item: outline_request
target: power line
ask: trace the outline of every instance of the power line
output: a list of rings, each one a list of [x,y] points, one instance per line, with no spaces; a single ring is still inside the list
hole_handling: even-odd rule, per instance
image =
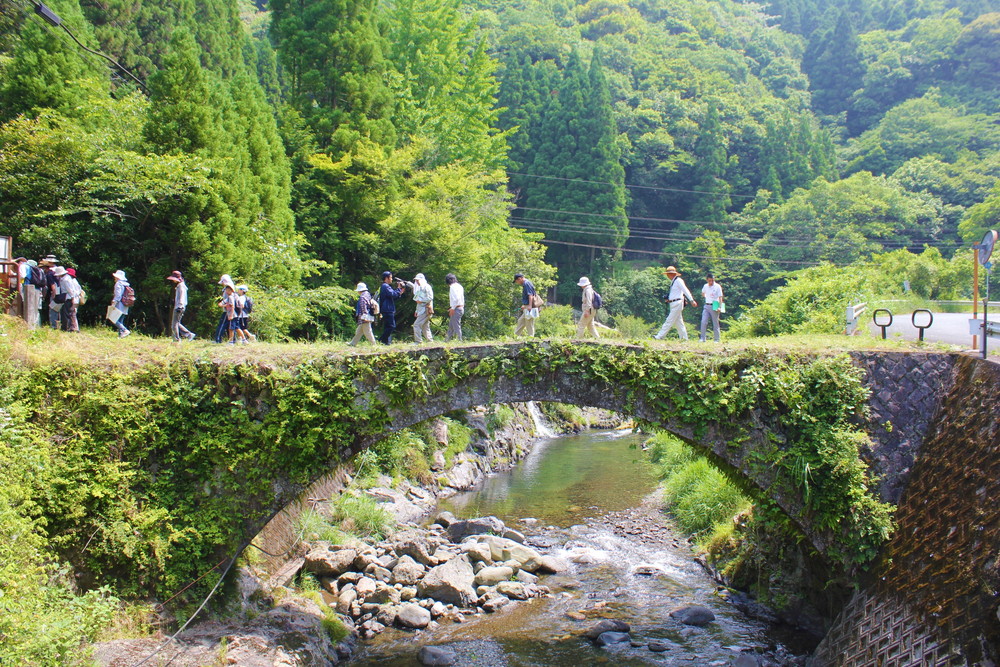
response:
[[[726,193],[719,191],[714,191],[674,188],[658,186],[649,186],[623,183],[623,187],[638,189],[644,189],[658,191],[703,194],[717,196],[721,197],[725,196],[752,199],[756,198],[756,195],[746,195],[742,194]],[[531,174],[520,172],[508,172],[509,175],[514,175],[534,178],[601,185],[616,186],[617,184],[605,181],[595,181],[591,180]]]
[[[684,253],[668,253],[672,256],[723,261],[748,262],[757,262],[763,264],[784,264],[799,265],[807,267],[819,265],[819,262],[810,262],[791,260],[783,260],[759,258],[746,258],[722,256],[723,257],[690,254]],[[617,251],[625,253],[634,253],[660,257],[664,255],[662,252],[620,248],[609,246],[562,241],[542,238],[541,243]]]
[[[530,218],[514,218],[509,223],[514,226],[519,226],[544,232],[575,233],[599,236],[609,236],[612,232],[598,230],[583,223],[553,220],[545,220]],[[755,237],[749,234],[747,239],[721,238],[724,242],[736,245],[751,245],[764,248],[809,248],[814,246],[816,238],[806,235],[799,235],[776,237],[771,237],[771,243],[759,243],[768,236]],[[635,228],[629,227],[629,239],[656,241],[694,241],[702,235],[698,232],[688,232],[672,230],[662,232],[649,228]],[[884,248],[908,248],[916,246],[926,246],[941,249],[961,248],[963,244],[935,244],[928,240],[907,242],[881,241],[866,239]],[[649,233],[634,233],[633,230],[644,231]],[[795,243],[796,240],[807,241],[804,243]]]
[[[124,74],[137,84],[148,94],[146,84],[125,67],[109,56],[99,51],[90,48],[83,44],[56,13],[43,3],[37,0],[29,0],[35,14],[52,27],[60,27],[75,42],[78,47],[88,53],[103,59],[110,63],[118,71]]]

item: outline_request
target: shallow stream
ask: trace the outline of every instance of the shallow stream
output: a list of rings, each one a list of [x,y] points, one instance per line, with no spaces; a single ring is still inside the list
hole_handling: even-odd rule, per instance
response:
[[[585,665],[728,665],[743,652],[785,653],[783,647],[792,643],[795,653],[806,649],[792,632],[750,619],[716,595],[716,584],[694,560],[690,546],[666,525],[651,494],[657,486],[655,472],[639,448],[645,437],[623,430],[557,437],[536,444],[530,455],[512,471],[490,477],[478,491],[456,495],[440,505],[460,518],[493,515],[529,535],[528,544],[551,548],[551,554],[576,562],[570,572],[540,579],[554,595],[513,604],[494,614],[467,617],[463,624],[448,623],[417,634],[391,629],[364,645],[354,665],[417,665],[416,654],[423,644],[448,644],[457,649],[465,665],[509,665],[513,667],[579,667]],[[631,623],[632,642],[600,649],[579,635],[602,618],[617,618]],[[687,627],[670,618],[669,611],[688,604],[707,605],[717,618],[706,627]],[[645,646],[653,639],[664,643],[668,650],[654,653]]]

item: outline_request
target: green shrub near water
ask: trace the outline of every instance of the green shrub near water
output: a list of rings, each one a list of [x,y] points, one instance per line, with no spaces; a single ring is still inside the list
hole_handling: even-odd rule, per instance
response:
[[[733,517],[749,508],[751,502],[724,475],[690,447],[669,434],[658,434],[651,439],[649,445],[650,457],[658,467],[664,482],[664,495],[665,503],[683,531],[701,541],[727,525],[732,526]]]

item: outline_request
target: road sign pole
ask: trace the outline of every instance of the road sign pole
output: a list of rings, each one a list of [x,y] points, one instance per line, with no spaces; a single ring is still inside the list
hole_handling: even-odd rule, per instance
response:
[[[973,319],[977,319],[978,315],[978,283],[979,277],[978,272],[979,262],[978,258],[979,252],[979,244],[974,244],[973,249]],[[973,333],[972,340],[972,350],[978,350],[977,336]]]
[[[978,253],[978,263],[983,265],[986,272],[986,278],[985,287],[986,293],[983,308],[983,324],[981,330],[983,340],[982,345],[982,355],[985,360],[987,356],[988,321],[987,316],[989,298],[989,290],[990,276],[992,265],[990,259],[994,249],[1000,239],[1000,234],[995,230],[988,230],[977,247]],[[975,284],[978,286],[978,279]]]
[[[986,268],[986,278],[985,291],[986,295],[983,306],[983,320],[982,351],[983,359],[987,359],[987,341],[989,336],[987,334],[987,313],[989,300],[990,270],[990,263],[987,261]]]

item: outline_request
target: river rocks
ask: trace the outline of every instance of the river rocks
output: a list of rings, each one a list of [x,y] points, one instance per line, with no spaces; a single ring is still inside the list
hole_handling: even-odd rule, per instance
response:
[[[672,646],[668,643],[663,641],[657,640],[652,640],[648,643],[647,647],[650,651],[655,652],[663,652],[668,651]]]
[[[394,551],[400,556],[407,555],[416,561],[428,567],[433,567],[438,564],[437,560],[431,555],[438,545],[427,536],[413,531],[409,531],[403,535],[398,537],[393,547]]]
[[[421,629],[427,627],[432,620],[430,610],[413,603],[405,603],[400,606],[397,612],[396,619],[401,626],[414,629]]]
[[[371,603],[379,605],[390,604],[398,604],[401,600],[400,591],[392,587],[380,584],[372,594],[366,596],[365,601]]]
[[[473,588],[474,574],[470,560],[463,555],[429,570],[418,585],[418,594],[423,597],[427,597],[465,607],[477,598]]]
[[[614,644],[630,642],[632,637],[626,632],[607,631],[602,633],[596,638],[595,643],[597,646],[602,647],[608,646]]]
[[[436,646],[423,646],[418,653],[418,659],[421,665],[432,667],[447,667],[455,664],[458,660],[458,656],[456,652],[446,647]]]
[[[392,570],[392,574],[390,580],[391,584],[400,584],[404,586],[408,586],[415,585],[426,572],[426,568],[408,555],[403,555],[397,562],[395,566]]]
[[[447,529],[449,526],[457,521],[457,519],[451,512],[447,511],[441,511],[437,516],[435,520],[435,524]]]
[[[509,598],[517,600],[525,600],[530,597],[523,583],[514,581],[503,581],[496,585],[497,592]]]
[[[457,490],[461,491],[470,490],[475,487],[481,474],[479,469],[473,461],[465,461],[453,467],[445,477],[447,485]]]
[[[491,550],[488,544],[472,541],[474,542],[466,542],[460,545],[462,552],[467,554],[473,563],[481,562],[487,564],[494,562],[493,561]]]
[[[481,586],[495,586],[501,582],[505,582],[515,575],[512,568],[504,566],[497,567],[485,567],[475,574],[474,584],[476,587]]]
[[[352,584],[351,587],[344,590],[339,595],[336,607],[338,613],[345,615],[349,614],[353,604],[357,598],[357,593]]]
[[[377,585],[375,580],[368,577],[362,577],[355,586],[355,590],[359,598],[365,598],[375,592]]]
[[[616,619],[603,619],[583,633],[585,637],[592,640],[596,640],[600,635],[606,632],[613,632],[628,633],[630,630],[630,626],[627,622]]]
[[[670,612],[670,616],[676,620],[687,625],[698,626],[703,626],[715,620],[715,615],[709,608],[699,605],[689,605],[674,610]]]
[[[351,568],[357,555],[356,551],[352,549],[340,549],[329,546],[322,546],[307,553],[305,557],[304,569],[319,576],[337,577]]]
[[[746,654],[742,654],[733,660],[730,667],[760,667],[760,662],[756,656]]]
[[[495,516],[489,516],[473,519],[456,521],[452,523],[447,527],[449,538],[455,542],[460,542],[465,538],[471,535],[479,535],[486,534],[501,535],[506,528],[503,522]]]

